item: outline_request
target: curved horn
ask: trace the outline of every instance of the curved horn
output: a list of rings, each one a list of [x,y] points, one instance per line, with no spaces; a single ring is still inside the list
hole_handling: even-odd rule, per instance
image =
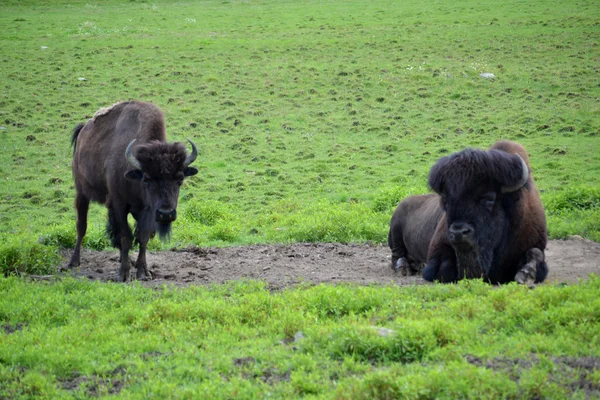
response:
[[[187,167],[197,158],[198,152],[197,148],[193,141],[192,141],[189,139],[186,140],[191,144],[192,148],[192,150],[191,154],[188,155],[184,163],[184,167]]]
[[[525,162],[520,155],[516,154],[521,162],[522,170],[523,170],[521,178],[515,185],[511,186],[504,186],[500,189],[502,193],[507,193],[514,192],[520,189],[527,183],[529,175],[529,170]]]
[[[136,169],[140,170],[142,169],[139,161],[132,155],[131,150],[136,139],[133,139],[129,144],[126,149],[125,154],[126,158],[130,165]]]

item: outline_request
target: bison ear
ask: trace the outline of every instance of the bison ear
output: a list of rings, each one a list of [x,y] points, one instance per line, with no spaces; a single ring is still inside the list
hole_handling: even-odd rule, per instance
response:
[[[124,175],[127,179],[132,180],[142,180],[143,176],[143,172],[142,171],[138,169],[134,169],[134,170],[127,171]]]
[[[187,177],[195,175],[198,173],[198,169],[195,167],[186,167],[183,172],[185,177]]]

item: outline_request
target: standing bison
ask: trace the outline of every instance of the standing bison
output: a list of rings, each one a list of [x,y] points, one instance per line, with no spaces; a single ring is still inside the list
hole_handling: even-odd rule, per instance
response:
[[[153,104],[134,101],[119,103],[97,112],[92,119],[77,126],[73,132],[72,141],[74,152],[72,167],[76,191],[75,206],[77,213],[77,242],[68,267],[72,268],[80,265],[80,249],[87,227],[87,215],[90,201],[102,203],[108,208],[107,231],[114,247],[120,249],[120,267],[118,275],[119,281],[126,281],[129,277],[130,264],[129,251],[132,245],[133,237],[127,219],[129,212],[136,221],[135,238],[140,247],[136,265],[138,279],[150,278],[146,261],[147,243],[157,230],[161,239],[166,239],[171,231],[171,224],[175,219],[180,187],[185,177],[194,175],[199,171],[189,165],[197,158],[197,148],[189,138],[193,153],[187,155],[183,143],[166,143],[164,114]]]
[[[542,204],[531,174],[527,152],[520,144],[508,141],[499,141],[488,150],[466,149],[441,159],[432,168],[429,175],[429,184],[436,194],[409,197],[400,203],[392,218],[388,240],[392,253],[392,268],[405,274],[415,269],[417,264],[427,262],[423,272],[423,278],[430,281],[453,282],[465,278],[483,278],[491,283],[497,284],[515,281],[520,283],[544,281],[549,271],[543,256],[547,241],[546,221]]]

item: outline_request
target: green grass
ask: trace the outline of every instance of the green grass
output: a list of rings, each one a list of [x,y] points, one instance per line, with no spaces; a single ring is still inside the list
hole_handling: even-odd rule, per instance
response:
[[[0,278],[0,397],[80,398],[117,393],[122,398],[174,397],[209,398],[385,398],[580,398],[600,394],[600,336],[600,301],[597,295],[600,285],[598,276],[578,285],[541,286],[533,290],[514,284],[495,289],[476,280],[453,285],[403,287],[317,286],[270,292],[264,283],[250,281],[204,287],[150,289],[137,285],[106,284],[68,279],[51,283],[31,283],[15,278]]]
[[[200,145],[199,174],[187,182],[181,194],[182,217],[176,224],[170,246],[239,244],[298,241],[384,241],[393,206],[406,195],[427,192],[426,174],[438,158],[468,146],[487,147],[499,139],[519,140],[529,150],[535,176],[547,207],[550,236],[559,239],[575,234],[600,241],[598,201],[588,201],[600,188],[600,89],[597,84],[600,55],[596,25],[600,12],[593,1],[571,2],[540,0],[526,2],[443,2],[427,5],[418,2],[264,1],[149,2],[137,1],[2,2],[1,62],[0,133],[0,239],[17,236],[24,242],[71,246],[74,240],[73,186],[70,170],[70,130],[100,108],[120,100],[139,99],[154,102],[166,112],[169,137],[175,141],[190,137]],[[99,206],[92,209],[87,247],[103,249],[104,210]],[[567,198],[583,206],[567,209],[559,202]],[[494,72],[496,80],[481,79],[480,72]],[[155,241],[154,249],[165,248]]]

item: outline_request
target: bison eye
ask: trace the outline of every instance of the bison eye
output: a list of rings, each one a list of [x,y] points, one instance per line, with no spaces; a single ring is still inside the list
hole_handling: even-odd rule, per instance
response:
[[[481,197],[480,201],[483,206],[490,211],[492,210],[495,204],[496,198],[496,193],[494,192],[488,192]]]

